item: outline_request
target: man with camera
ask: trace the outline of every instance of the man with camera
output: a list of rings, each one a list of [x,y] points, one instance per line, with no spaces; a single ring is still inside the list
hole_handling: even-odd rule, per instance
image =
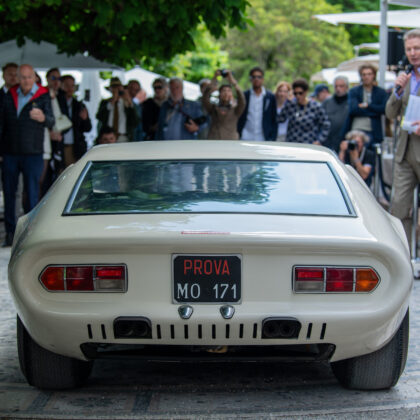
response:
[[[369,187],[375,163],[375,156],[374,152],[366,148],[367,143],[369,143],[369,136],[362,131],[354,130],[346,134],[345,140],[340,143],[339,159],[343,162],[352,166],[364,180]]]
[[[139,119],[128,91],[123,86],[119,78],[113,77],[111,79],[109,87],[107,89],[111,91],[112,95],[111,99],[102,100],[99,107],[96,117],[98,121],[98,132],[100,132],[103,127],[108,126],[112,128],[118,134],[117,141],[122,142],[132,141],[134,132],[139,122]]]
[[[419,121],[413,122],[413,130],[406,130],[400,127],[399,134],[394,159],[394,170],[390,210],[391,214],[397,217],[402,221],[407,238],[410,240],[411,234],[411,224],[410,211],[412,207],[414,189],[420,182],[420,136]],[[395,88],[386,105],[386,116],[391,119],[398,118],[401,120],[404,116],[410,97],[420,96],[420,29],[414,29],[405,33],[404,38],[405,54],[411,66],[405,72],[399,75],[395,82]]]
[[[211,118],[211,123],[209,131],[208,138],[212,140],[235,140],[239,139],[239,135],[237,131],[237,122],[245,107],[245,97],[238,84],[234,78],[231,71],[223,69],[216,71],[210,84],[204,92],[203,99],[203,105]],[[217,105],[210,101],[210,96],[218,87],[217,77],[221,76],[227,80],[230,84],[222,84],[219,89],[219,100]],[[237,103],[234,99],[232,87],[235,88],[237,95]]]
[[[185,99],[183,95],[183,80],[177,77],[172,77],[169,82],[170,97],[162,105],[160,110],[156,140],[192,140],[196,139],[201,126],[205,125],[207,118],[203,115],[201,105],[197,102]]]

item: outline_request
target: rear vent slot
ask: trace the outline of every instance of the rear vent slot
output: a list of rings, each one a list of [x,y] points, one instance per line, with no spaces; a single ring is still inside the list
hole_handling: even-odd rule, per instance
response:
[[[92,339],[93,337],[91,324],[88,324],[87,327],[88,335],[89,339]]]
[[[306,338],[309,339],[310,339],[312,330],[312,323],[309,323],[308,326]]]
[[[325,336],[326,328],[326,323],[323,323],[322,326],[321,334],[320,335],[320,339],[323,340]]]
[[[101,329],[102,337],[105,341],[106,337],[107,339],[105,326],[104,324],[101,324]]]
[[[164,324],[160,323],[153,326],[150,322],[148,330],[142,334],[123,336],[122,333],[118,337],[116,334],[115,338],[143,338],[154,339],[162,341],[193,341],[206,339],[207,340],[255,340],[260,338],[263,330],[261,324],[255,322],[247,324],[243,323],[239,324],[226,322],[221,324],[215,323],[208,323],[192,324],[188,323],[170,324]],[[105,325],[102,325],[102,335],[105,340],[109,332],[105,330]],[[92,335],[95,333],[93,326],[91,329]],[[309,326],[308,339],[311,334]],[[89,332],[89,326],[87,330]]]

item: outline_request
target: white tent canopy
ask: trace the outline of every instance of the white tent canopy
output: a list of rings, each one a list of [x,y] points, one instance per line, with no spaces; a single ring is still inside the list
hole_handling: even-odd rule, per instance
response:
[[[111,96],[105,87],[109,84],[109,81],[102,81],[99,77],[98,70],[113,70],[113,76],[119,77],[124,84],[131,79],[135,79],[139,81],[149,97],[153,95],[152,81],[161,75],[136,67],[126,72],[125,73],[121,67],[108,63],[100,61],[92,57],[81,54],[70,56],[64,53],[58,53],[57,47],[53,44],[46,42],[37,43],[25,38],[25,44],[20,47],[17,44],[16,40],[7,41],[0,44],[0,66],[10,62],[18,64],[31,64],[39,73],[45,83],[45,70],[54,67],[59,68],[62,74],[67,73],[73,74],[79,87],[78,97],[83,100],[86,90],[90,90],[90,94],[91,98],[103,98]],[[184,94],[187,99],[195,99],[201,94],[197,84],[185,81],[184,84]]]
[[[420,3],[420,1],[418,0],[388,0],[389,5],[390,4],[406,6],[411,7],[418,7]]]
[[[381,11],[370,11],[368,12],[342,13],[334,14],[324,14],[314,15],[315,18],[329,23],[335,25],[342,23],[351,24],[358,24],[380,26],[381,22]],[[420,27],[420,9],[412,9],[408,10],[387,11],[387,27],[413,28]],[[415,5],[419,7],[419,2]]]
[[[0,44],[0,48],[1,66],[9,62],[13,62],[19,64],[30,64],[37,69],[48,69],[53,67],[57,67],[61,69],[120,69],[120,67],[115,65],[100,61],[92,57],[81,54],[70,56],[65,53],[59,53],[56,45],[43,41],[39,43],[26,39],[25,44],[20,47],[17,44],[16,40],[7,41]]]
[[[153,81],[158,77],[162,77],[161,75],[145,70],[139,67],[137,67],[125,72],[122,77],[121,81],[126,84],[129,80],[134,79],[139,81],[142,87],[146,92],[148,97],[150,97],[154,94],[152,86]],[[184,97],[188,99],[195,100],[200,96],[200,90],[198,84],[186,81],[183,81],[183,87]]]
[[[374,65],[378,68],[379,60],[379,54],[370,54],[368,55],[355,57],[349,60],[345,61],[341,63],[337,66],[337,70],[344,71],[358,71],[359,67],[364,64],[370,64]]]

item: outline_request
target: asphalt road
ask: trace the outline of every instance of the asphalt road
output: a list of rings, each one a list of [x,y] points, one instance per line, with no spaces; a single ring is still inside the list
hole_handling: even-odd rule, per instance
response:
[[[29,419],[221,419],[370,419],[420,419],[420,343],[419,339],[420,323],[420,281],[416,282],[412,297],[410,316],[411,325],[409,354],[406,369],[397,386],[390,391],[372,392],[349,391],[340,387],[327,363],[289,364],[273,364],[241,363],[231,364],[147,363],[135,361],[97,361],[87,385],[80,389],[63,392],[47,392],[38,390],[28,385],[19,369],[15,338],[15,325],[16,313],[8,291],[7,280],[7,264],[11,249],[0,249],[0,419],[22,418]]]

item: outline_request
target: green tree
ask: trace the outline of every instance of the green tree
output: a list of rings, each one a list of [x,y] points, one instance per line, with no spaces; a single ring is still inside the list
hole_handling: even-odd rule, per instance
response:
[[[248,9],[250,17],[255,25],[245,32],[234,29],[229,31],[226,40],[222,41],[223,47],[229,51],[231,68],[244,85],[248,83],[248,70],[257,64],[265,69],[266,85],[273,88],[278,81],[284,79],[290,81],[297,77],[308,77],[325,67],[335,67],[339,62],[348,59],[352,56],[352,47],[349,41],[347,33],[344,28],[334,26],[312,18],[314,14],[333,13],[337,11],[336,7],[329,5],[323,0],[295,0],[292,5],[288,0],[251,0],[252,7]]]
[[[194,49],[193,32],[202,21],[213,36],[218,37],[224,35],[227,26],[244,28],[246,24],[245,10],[248,4],[247,0],[198,0],[183,2],[175,0],[10,0],[0,4],[0,42],[16,38],[21,44],[25,36],[35,41],[43,40],[56,44],[60,51],[71,54],[87,52],[94,57],[121,65],[132,65],[143,56],[167,60],[177,54]]]
[[[225,68],[228,64],[228,53],[221,50],[220,42],[216,41],[206,28],[204,24],[200,24],[192,34],[196,48],[183,54],[177,54],[174,58],[169,61],[162,61],[146,57],[141,62],[142,67],[148,70],[164,75],[168,77],[177,76],[193,82],[197,82],[203,78],[211,78],[217,68]]]

